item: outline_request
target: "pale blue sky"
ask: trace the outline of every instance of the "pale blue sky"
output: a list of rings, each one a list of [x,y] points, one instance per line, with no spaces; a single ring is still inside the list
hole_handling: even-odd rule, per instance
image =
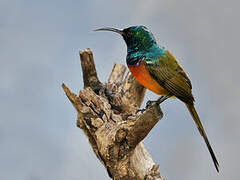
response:
[[[240,27],[239,22],[240,14],[238,1],[208,0],[157,0],[119,1],[103,0],[94,1],[80,0],[60,1],[0,0],[0,115],[0,180],[46,180],[109,179],[106,172],[93,153],[83,133],[76,126],[76,113],[61,89],[61,82],[66,83],[76,94],[83,86],[78,50],[92,48],[100,80],[105,82],[115,61],[125,65],[126,47],[121,37],[116,34],[108,32],[93,32],[92,29],[108,26],[118,28],[123,28],[133,25],[145,25],[153,32],[159,44],[170,50],[188,73],[193,85],[193,91],[196,101],[196,107],[218,159],[220,166],[220,174],[216,173],[205,145],[184,105],[177,100],[168,100],[161,106],[165,116],[154,128],[144,142],[156,163],[160,164],[160,171],[168,180],[176,180],[180,179],[189,180],[222,180],[239,178],[240,140],[238,110],[240,106],[239,59],[239,37]],[[158,98],[153,93],[147,92],[144,103],[148,100]]]

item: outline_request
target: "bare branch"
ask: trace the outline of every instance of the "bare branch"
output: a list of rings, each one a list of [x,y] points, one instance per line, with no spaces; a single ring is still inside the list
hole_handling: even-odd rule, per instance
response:
[[[108,83],[111,84],[115,83],[116,84],[121,83],[122,80],[124,76],[125,70],[126,72],[126,67],[124,65],[118,64],[114,64],[113,68],[112,69],[111,73],[108,80]]]
[[[92,51],[88,48],[87,49],[79,51],[79,52],[81,59],[81,63],[83,75],[84,84],[84,88],[89,87],[90,87],[95,90],[93,91],[100,89],[101,84],[97,76],[97,74],[94,62]]]
[[[134,124],[129,130],[129,132],[126,138],[128,141],[129,145],[134,147],[144,139],[157,122],[162,118],[163,114],[159,106],[155,103],[154,104],[145,110],[144,112],[137,116]],[[146,122],[147,119],[147,124]]]
[[[140,106],[144,97],[145,89],[134,79],[129,72],[123,81],[123,78],[126,68],[122,65],[115,64],[106,84],[101,84],[97,76],[92,53],[90,49],[81,50],[80,53],[84,83],[84,89],[80,91],[78,96],[73,93],[63,84],[62,86],[68,98],[78,113],[77,126],[82,129],[87,137],[92,148],[95,154],[105,167],[110,177],[117,180],[121,180],[125,179],[130,180],[163,180],[158,170],[158,166],[153,161],[150,155],[141,142],[147,135],[154,126],[163,116],[162,112],[159,106],[153,103],[145,110],[136,114],[136,111]]]

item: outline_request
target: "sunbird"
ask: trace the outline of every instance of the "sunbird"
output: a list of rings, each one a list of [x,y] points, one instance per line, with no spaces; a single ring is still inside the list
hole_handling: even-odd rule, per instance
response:
[[[213,150],[210,144],[205,131],[198,115],[195,109],[194,104],[194,98],[192,94],[192,86],[191,82],[186,73],[171,53],[163,47],[158,45],[155,38],[151,32],[144,26],[134,26],[121,30],[114,28],[102,28],[94,30],[96,31],[111,31],[120,34],[123,38],[127,46],[127,55],[126,59],[127,65],[130,71],[137,81],[146,88],[161,96],[161,97],[157,99],[156,103],[159,104],[170,97],[175,97],[184,102],[192,117],[200,133],[204,140],[209,151],[217,172],[219,172],[219,165]]]

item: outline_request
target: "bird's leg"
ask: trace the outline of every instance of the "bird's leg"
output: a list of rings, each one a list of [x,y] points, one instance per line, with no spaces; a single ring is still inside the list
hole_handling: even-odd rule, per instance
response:
[[[161,97],[156,100],[158,101],[155,101],[159,106],[162,102],[171,97],[171,95],[166,95],[168,96],[161,96]]]
[[[157,103],[155,104],[159,105],[164,101],[173,95],[165,95],[167,96],[163,96],[159,97],[156,101],[148,101],[146,105],[146,109],[147,108],[154,103]]]
[[[146,104],[146,108],[140,109],[138,109],[136,113],[143,112],[145,110],[154,103],[157,103],[155,104],[159,105],[164,101],[172,96],[172,95],[169,94],[169,95],[159,97],[156,101],[151,101],[149,100]]]

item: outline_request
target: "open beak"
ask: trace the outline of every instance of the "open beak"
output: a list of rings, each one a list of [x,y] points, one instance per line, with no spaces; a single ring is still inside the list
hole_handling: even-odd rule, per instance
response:
[[[117,29],[113,28],[100,28],[98,29],[93,30],[96,31],[110,31],[115,32],[121,35],[123,35],[124,34],[122,30]]]

